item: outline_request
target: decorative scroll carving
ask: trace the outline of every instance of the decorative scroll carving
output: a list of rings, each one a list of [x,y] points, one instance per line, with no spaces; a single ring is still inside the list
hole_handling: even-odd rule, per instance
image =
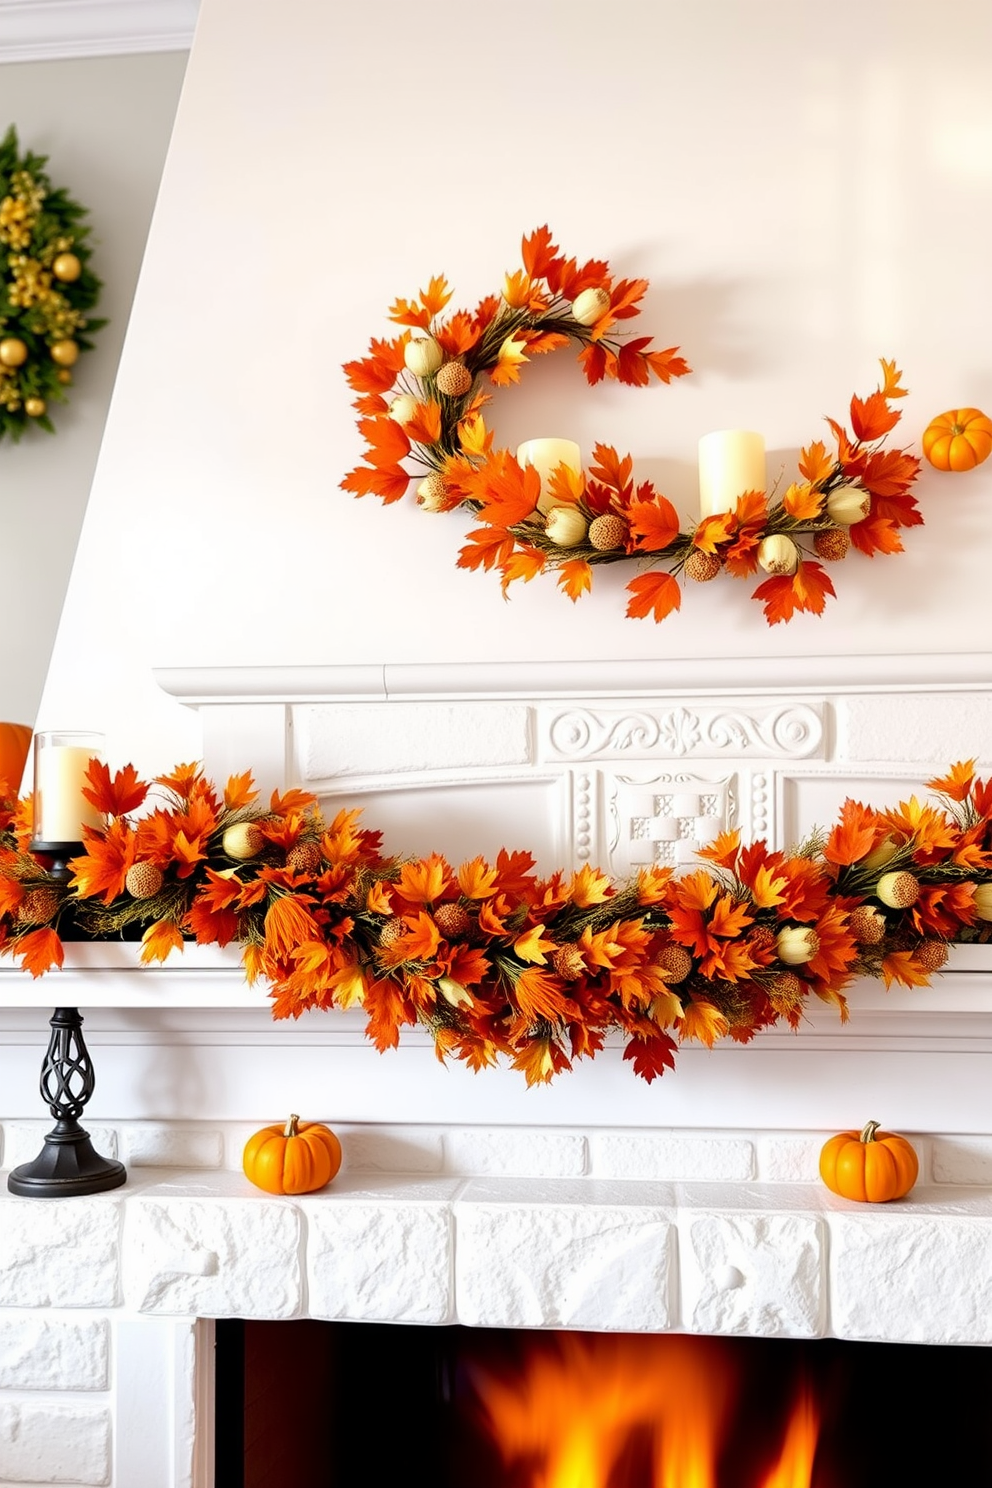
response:
[[[796,759],[822,753],[824,740],[823,710],[806,704],[789,702],[750,712],[737,708],[702,706],[614,710],[570,709],[553,716],[547,728],[547,749],[550,755],[565,760],[603,759],[627,756],[678,757],[733,755],[735,759],[757,756]]]

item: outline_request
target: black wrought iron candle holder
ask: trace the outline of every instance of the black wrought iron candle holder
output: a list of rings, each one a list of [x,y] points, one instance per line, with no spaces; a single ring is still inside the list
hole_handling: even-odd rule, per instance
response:
[[[40,1092],[56,1124],[46,1137],[40,1154],[31,1162],[18,1166],[8,1176],[8,1191],[29,1198],[89,1195],[115,1188],[127,1181],[125,1165],[97,1154],[79,1120],[96,1087],[92,1062],[82,1034],[82,1017],[76,1008],[56,1008],[50,1023],[52,1032],[41,1070]],[[83,844],[34,841],[29,850],[43,862],[53,878],[66,880],[70,877],[69,860],[83,851]],[[79,940],[89,938],[78,930],[69,908],[60,916],[59,931],[62,940]]]

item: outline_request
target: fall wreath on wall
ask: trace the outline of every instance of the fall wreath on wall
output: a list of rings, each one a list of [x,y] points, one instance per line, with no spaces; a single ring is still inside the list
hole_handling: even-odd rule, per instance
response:
[[[586,381],[646,386],[654,377],[667,384],[691,371],[677,347],[654,349],[650,336],[623,337],[620,327],[638,315],[649,281],[616,278],[605,261],[566,258],[544,225],[522,241],[522,267],[506,274],[501,292],[488,296],[472,311],[445,312],[452,295],[444,276],[436,276],[413,299],[397,298],[388,317],[402,329],[394,339],[371,339],[367,356],[344,365],[365,446],[363,462],[345,475],[340,486],[358,497],[376,495],[388,504],[402,499],[415,478],[418,504],[429,513],[464,507],[478,520],[457,560],[459,567],[497,571],[503,586],[553,571],[560,589],[574,602],[590,589],[597,565],[632,562],[642,569],[628,584],[627,616],[662,620],[682,605],[680,578],[704,584],[723,572],[745,580],[768,574],[753,592],[771,625],[803,612],[819,614],[836,590],[823,564],[839,563],[852,548],[870,557],[902,551],[900,530],[924,522],[911,490],[921,463],[908,449],[883,447],[901,417],[896,401],[906,394],[895,362],[882,360],[882,379],[875,391],[851,398],[849,426],[828,418],[834,449],[817,439],[801,450],[798,476],[776,500],[766,492],[762,466],[756,489],[735,489],[730,500],[685,532],[673,504],[647,480],[636,480],[631,456],[598,442],[587,470],[575,454],[556,460],[560,440],[528,441],[544,451],[497,449],[483,412],[492,388],[515,385],[530,358],[576,344]]]
[[[6,434],[16,442],[32,424],[54,433],[49,407],[64,399],[80,354],[93,348],[90,336],[107,322],[91,315],[103,285],[90,268],[89,227],[85,224],[86,210],[61,189],[54,189],[44,168],[48,157],[20,151],[16,131],[11,126],[0,144],[0,439]]]
[[[992,938],[992,782],[978,779],[970,760],[927,782],[936,799],[880,810],[848,799],[833,827],[789,853],[725,832],[699,854],[704,864],[680,877],[667,868],[648,866],[624,884],[589,866],[539,877],[529,852],[501,850],[492,864],[480,856],[455,867],[438,854],[407,860],[382,854],[380,833],[362,827],[357,809],[324,820],[312,795],[292,789],[259,806],[249,774],[232,777],[220,791],[193,765],[183,765],[148,786],[130,765],[115,774],[94,759],[84,793],[105,825],[83,829],[84,849],[62,881],[31,853],[32,800],[0,797],[0,949],[37,977],[63,962],[64,938],[140,935],[142,962],[163,961],[190,937],[200,944],[239,945],[247,980],[268,982],[275,1018],[297,1017],[307,1009],[362,1008],[368,1037],[380,1051],[396,1046],[406,1025],[428,1028],[439,1054],[480,1070],[506,1058],[531,1084],[548,1081],[619,1034],[634,1072],[649,1081],[673,1066],[681,1041],[747,1040],[776,1023],[798,1028],[811,997],[833,1004],[847,1018],[846,988],[860,975],[907,987],[925,985],[946,961],[949,944]]]

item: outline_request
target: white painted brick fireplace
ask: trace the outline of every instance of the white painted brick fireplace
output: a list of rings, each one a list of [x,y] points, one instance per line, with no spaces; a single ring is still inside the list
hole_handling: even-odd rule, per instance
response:
[[[260,992],[246,988],[232,952],[192,948],[162,969],[139,969],[134,946],[73,945],[64,970],[35,982],[8,965],[1,970],[4,1073],[3,1167],[33,1157],[47,1128],[35,1086],[53,1003],[81,1006],[98,1088],[84,1121],[99,1151],[126,1162],[127,1186],[86,1200],[0,1199],[0,1483],[210,1488],[211,1319],[304,1317],[384,1322],[976,1344],[992,1344],[992,1121],[986,1109],[992,1034],[992,960],[984,947],[962,948],[931,989],[886,994],[873,984],[854,988],[850,1026],[818,1007],[801,1033],[770,1031],[751,1045],[682,1050],[677,1071],[650,1087],[634,1079],[613,1047],[548,1089],[527,1091],[517,1075],[439,1067],[427,1036],[413,1033],[394,1054],[379,1056],[364,1039],[359,1011],[273,1025]],[[265,788],[294,780],[315,790],[327,808],[358,801],[393,852],[439,850],[454,858],[527,845],[542,865],[591,860],[621,877],[646,855],[683,866],[712,831],[728,824],[784,845],[832,818],[843,798],[903,800],[953,759],[988,748],[990,672],[981,657],[927,677],[925,662],[842,658],[803,663],[801,679],[766,689],[756,662],[749,687],[732,686],[718,665],[542,675],[530,670],[212,672],[162,673],[161,684],[201,715],[206,768],[216,779],[251,762]],[[829,1195],[817,1180],[817,1155],[826,1133],[873,1118],[910,1134],[921,1157],[921,1180],[909,1200],[862,1207]],[[292,1110],[333,1123],[346,1152],[342,1174],[322,1194],[274,1199],[250,1187],[239,1167],[249,1131]]]

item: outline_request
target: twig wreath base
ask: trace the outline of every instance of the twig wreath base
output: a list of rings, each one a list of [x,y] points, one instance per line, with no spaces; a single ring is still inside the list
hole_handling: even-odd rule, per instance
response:
[[[616,323],[636,317],[648,280],[615,280],[606,261],[565,259],[545,225],[522,240],[522,268],[506,275],[501,293],[487,297],[473,312],[443,313],[452,295],[443,276],[436,276],[413,300],[397,299],[388,316],[404,330],[393,340],[371,340],[367,357],[344,365],[366,447],[362,464],[347,473],[340,485],[357,496],[377,495],[387,504],[401,499],[417,479],[417,502],[429,513],[464,507],[480,521],[458,556],[458,567],[497,571],[503,587],[552,571],[561,590],[574,602],[590,590],[597,565],[633,561],[643,570],[628,583],[627,616],[662,620],[681,606],[680,578],[703,584],[723,572],[745,580],[768,574],[754,591],[769,624],[787,621],[799,612],[822,613],[827,598],[837,593],[823,563],[836,564],[853,548],[868,556],[902,551],[899,530],[924,521],[911,491],[921,462],[905,449],[885,449],[883,441],[901,419],[895,401],[906,394],[896,365],[882,360],[883,380],[874,392],[850,402],[850,429],[828,418],[836,449],[831,454],[820,440],[801,450],[798,479],[772,502],[764,491],[741,492],[732,511],[713,515],[684,532],[674,505],[647,480],[635,480],[632,458],[598,442],[588,470],[558,466],[543,489],[540,473],[507,449],[497,449],[482,412],[492,388],[516,384],[529,358],[575,343],[589,385],[609,379],[634,386],[679,378],[691,370],[676,348],[653,350],[650,337],[621,338]]]
[[[93,348],[90,336],[107,323],[91,315],[103,285],[90,268],[89,228],[84,222],[87,212],[62,189],[54,189],[44,169],[48,157],[20,153],[16,132],[11,126],[0,143],[0,440],[6,433],[16,443],[31,425],[54,433],[50,404],[65,400],[80,354]]]
[[[454,868],[439,853],[407,860],[381,854],[381,834],[361,827],[357,809],[324,820],[312,795],[296,790],[273,794],[268,809],[258,806],[249,773],[231,778],[221,793],[191,764],[147,785],[130,765],[112,777],[105,764],[90,762],[86,795],[106,820],[102,830],[84,829],[85,853],[72,860],[67,884],[30,853],[32,801],[0,798],[0,948],[36,977],[63,963],[62,928],[103,940],[140,932],[143,963],[163,961],[186,941],[240,946],[246,978],[268,982],[274,1018],[298,1017],[305,1009],[363,1008],[367,1035],[380,1051],[397,1046],[404,1026],[428,1028],[440,1059],[458,1059],[477,1071],[507,1059],[531,1084],[545,1082],[601,1050],[608,1034],[619,1034],[634,1072],[649,1082],[672,1067],[682,1041],[748,1040],[774,1024],[798,1028],[812,997],[848,1016],[845,989],[860,976],[909,987],[926,985],[947,960],[949,944],[992,938],[992,783],[976,778],[971,760],[928,782],[937,799],[882,811],[847,799],[833,828],[787,854],[727,831],[700,853],[705,865],[678,877],[668,868],[648,867],[624,884],[589,866],[539,877],[529,852],[500,850],[493,865],[478,856]]]

